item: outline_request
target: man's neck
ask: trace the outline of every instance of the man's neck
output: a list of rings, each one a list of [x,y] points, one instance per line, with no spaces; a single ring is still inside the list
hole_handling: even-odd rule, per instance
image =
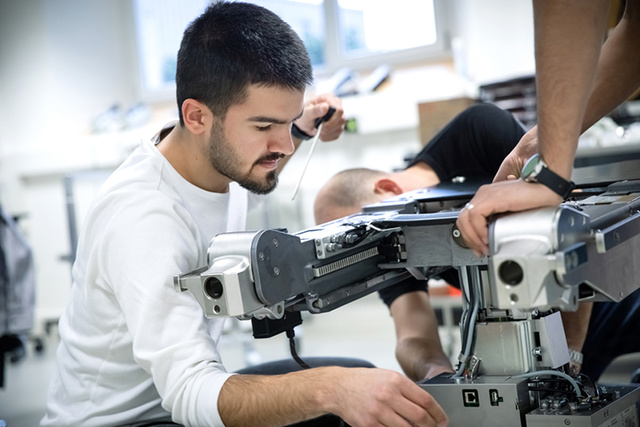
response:
[[[204,154],[202,137],[191,133],[186,129],[178,124],[166,134],[161,133],[160,142],[156,145],[160,152],[180,175],[187,181],[196,186],[207,191],[219,193],[225,193],[229,191],[229,186],[230,180],[219,173],[213,168],[206,155]]]
[[[411,191],[431,186],[437,185],[440,181],[437,175],[433,169],[425,163],[420,162],[402,171],[396,173],[396,178],[401,185],[404,192]]]

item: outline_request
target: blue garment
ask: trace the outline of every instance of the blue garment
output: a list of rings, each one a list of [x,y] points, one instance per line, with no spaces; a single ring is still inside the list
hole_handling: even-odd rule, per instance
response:
[[[619,302],[595,302],[593,307],[586,339],[582,349],[583,361],[581,372],[596,382],[608,366],[616,357],[629,353],[640,352],[640,340],[636,335],[640,329],[640,288]]]

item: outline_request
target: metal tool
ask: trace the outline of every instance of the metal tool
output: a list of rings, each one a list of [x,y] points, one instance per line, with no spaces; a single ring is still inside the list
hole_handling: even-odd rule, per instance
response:
[[[318,129],[315,136],[314,135],[311,147],[309,152],[302,172],[298,182],[296,186],[292,197],[292,201],[294,200],[300,187],[303,178],[305,173],[311,157],[313,153],[321,132],[322,124],[330,119],[336,110],[334,106],[330,106],[326,114],[322,117],[317,118],[314,123],[314,127]]]

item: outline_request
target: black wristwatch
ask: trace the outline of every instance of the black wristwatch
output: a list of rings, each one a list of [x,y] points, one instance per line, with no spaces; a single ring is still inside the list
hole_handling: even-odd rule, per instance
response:
[[[563,200],[567,198],[575,187],[575,185],[572,181],[568,181],[550,170],[539,154],[534,154],[527,162],[522,170],[521,176],[524,181],[531,182],[536,182],[544,185],[561,196]]]

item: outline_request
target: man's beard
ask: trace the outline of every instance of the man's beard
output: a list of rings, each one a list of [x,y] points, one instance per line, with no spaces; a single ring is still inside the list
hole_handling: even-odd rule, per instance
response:
[[[217,122],[212,125],[210,142],[208,146],[207,154],[211,164],[219,173],[236,182],[242,187],[251,192],[257,194],[267,194],[274,190],[278,182],[277,174],[275,170],[269,171],[263,180],[259,180],[251,177],[251,173],[254,167],[263,161],[277,160],[285,156],[281,153],[271,153],[260,158],[254,163],[249,171],[245,175],[237,168],[240,163],[238,154],[229,141],[225,138],[223,127],[221,123]]]

